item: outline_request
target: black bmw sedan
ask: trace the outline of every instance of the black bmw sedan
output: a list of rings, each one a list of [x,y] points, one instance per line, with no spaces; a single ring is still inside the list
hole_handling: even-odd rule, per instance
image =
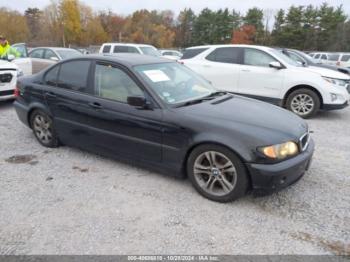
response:
[[[281,189],[297,181],[309,167],[314,149],[314,143],[310,137],[307,124],[299,117],[279,107],[217,90],[208,82],[183,65],[161,58],[131,54],[121,54],[116,56],[86,56],[63,61],[36,75],[21,78],[17,83],[15,107],[20,120],[33,130],[35,137],[43,146],[50,147],[65,145],[76,147],[143,166],[172,175],[189,178],[198,192],[209,199],[222,202],[235,200],[251,190],[261,194]]]

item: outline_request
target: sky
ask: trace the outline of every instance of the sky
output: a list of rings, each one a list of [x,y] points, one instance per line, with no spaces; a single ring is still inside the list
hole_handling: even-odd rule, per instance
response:
[[[333,6],[338,6],[342,4],[346,13],[347,13],[350,18],[350,0],[127,0],[129,1],[121,0],[80,0],[90,6],[96,11],[109,9],[119,14],[127,15],[138,9],[161,10],[169,9],[178,14],[180,10],[190,7],[196,12],[197,12],[206,7],[215,10],[215,9],[224,8],[234,9],[243,13],[248,9],[255,6],[264,9],[270,9],[274,11],[278,10],[280,8],[286,9],[292,5],[307,5],[311,4],[319,6],[324,2],[326,2]],[[35,7],[42,8],[49,4],[51,0],[21,0],[9,1],[1,0],[0,7],[7,7],[22,12],[29,7]]]

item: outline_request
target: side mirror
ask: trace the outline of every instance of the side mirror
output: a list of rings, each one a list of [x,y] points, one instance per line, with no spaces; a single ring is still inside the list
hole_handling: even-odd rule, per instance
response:
[[[13,61],[15,58],[15,56],[11,54],[10,53],[7,57],[8,62],[9,61]]]
[[[147,101],[145,97],[141,96],[128,96],[127,99],[127,103],[131,106],[132,106],[143,109],[148,109],[150,107],[150,103]]]
[[[283,67],[281,63],[276,61],[269,63],[269,67],[277,69],[282,69]]]
[[[56,57],[50,57],[50,60],[57,61],[58,61],[60,60]]]

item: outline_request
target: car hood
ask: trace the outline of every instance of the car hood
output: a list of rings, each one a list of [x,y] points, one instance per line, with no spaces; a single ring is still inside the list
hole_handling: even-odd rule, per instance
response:
[[[310,72],[318,73],[322,76],[337,79],[350,80],[350,77],[347,75],[340,72],[335,71],[330,69],[320,67],[310,66],[309,67],[305,67],[305,70],[312,71]]]
[[[209,124],[218,125],[234,128],[236,126],[247,127],[246,132],[252,131],[256,137],[258,135],[265,136],[279,136],[280,139],[292,139],[297,140],[307,131],[308,127],[305,121],[296,115],[282,108],[263,102],[248,98],[235,95],[229,100],[227,95],[217,99],[203,102],[201,103],[179,108],[184,113],[189,116],[201,119]]]
[[[325,68],[338,71],[340,69],[344,71],[345,72],[347,72],[347,74],[350,74],[350,69],[348,68],[334,65],[324,64],[318,64],[314,65],[311,65],[317,67]]]
[[[18,69],[18,66],[16,64],[3,60],[0,59],[0,69]]]

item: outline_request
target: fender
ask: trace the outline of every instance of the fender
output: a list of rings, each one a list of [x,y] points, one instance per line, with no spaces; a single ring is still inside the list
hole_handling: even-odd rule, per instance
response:
[[[30,120],[30,116],[33,111],[38,109],[43,111],[43,112],[47,114],[52,118],[52,114],[46,105],[40,102],[32,102],[29,106],[28,108],[28,112],[27,117],[28,126],[31,127]]]

